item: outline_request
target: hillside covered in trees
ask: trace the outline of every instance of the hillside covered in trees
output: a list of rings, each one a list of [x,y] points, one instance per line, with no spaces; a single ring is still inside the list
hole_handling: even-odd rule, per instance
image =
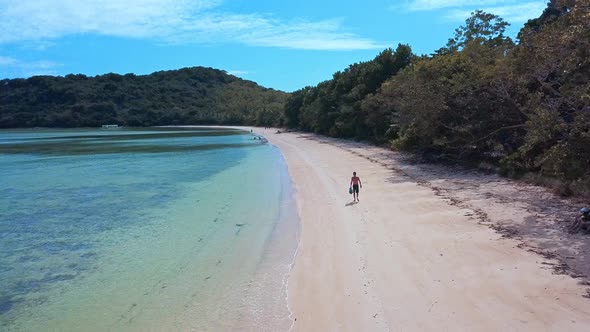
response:
[[[477,11],[459,28],[445,46],[429,56],[418,56],[412,53],[409,45],[399,45],[396,50],[385,50],[372,61],[354,64],[343,71],[335,73],[332,79],[294,92],[287,101],[284,112],[287,126],[332,136],[364,139],[420,154],[427,159],[465,163],[496,168],[506,175],[517,176],[529,173],[557,179],[567,184],[565,192],[590,188],[590,2],[586,0],[551,0],[541,16],[526,23],[515,41],[504,35],[508,23],[496,15]]]
[[[278,123],[287,94],[276,90],[264,88],[251,81],[246,81],[219,70],[201,67],[193,67],[138,76],[131,74],[122,75],[110,74],[93,77],[82,75],[66,75],[65,77],[37,76],[26,79],[6,79],[0,81],[0,128],[31,127],[93,127],[105,124],[117,124],[127,126],[176,125],[205,124],[235,124],[266,125]]]

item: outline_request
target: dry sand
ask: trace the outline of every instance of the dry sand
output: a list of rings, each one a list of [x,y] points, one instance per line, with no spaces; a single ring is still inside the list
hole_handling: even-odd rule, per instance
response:
[[[526,249],[535,237],[530,234],[517,238],[506,237],[507,232],[498,232],[479,220],[503,230],[504,223],[516,224],[528,215],[520,210],[531,207],[517,200],[520,191],[515,189],[504,203],[497,198],[502,189],[494,185],[496,192],[481,191],[487,184],[476,175],[458,180],[453,172],[441,173],[417,168],[406,163],[386,150],[358,143],[328,139],[309,134],[291,133],[274,134],[276,130],[253,128],[282,150],[297,191],[296,197],[302,225],[299,248],[289,280],[289,302],[294,320],[293,330],[304,331],[578,331],[590,331],[590,300],[584,297],[586,289],[577,278],[564,274],[556,274],[554,268],[559,262]],[[351,204],[352,198],[347,192],[352,171],[357,171],[363,182],[359,204]],[[480,195],[474,200],[456,198],[462,195],[469,198],[469,189]],[[570,250],[574,252],[587,245],[587,240],[580,238],[581,246]],[[553,245],[564,247],[563,243],[554,238]],[[493,218],[501,218],[502,222],[496,223]]]

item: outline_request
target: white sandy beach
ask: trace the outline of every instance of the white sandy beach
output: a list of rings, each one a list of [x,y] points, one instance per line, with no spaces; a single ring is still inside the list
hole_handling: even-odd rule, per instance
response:
[[[289,303],[294,321],[294,330],[301,331],[590,331],[590,300],[583,297],[587,290],[569,275],[556,274],[545,264],[554,264],[538,254],[522,249],[517,240],[505,238],[490,228],[474,221],[473,212],[451,202],[427,187],[381,164],[310,134],[287,133],[275,134],[275,130],[254,128],[255,132],[265,136],[282,151],[297,191],[296,196],[301,223],[300,245],[289,280]],[[359,204],[350,204],[352,197],[347,192],[352,171],[357,171],[363,182]]]

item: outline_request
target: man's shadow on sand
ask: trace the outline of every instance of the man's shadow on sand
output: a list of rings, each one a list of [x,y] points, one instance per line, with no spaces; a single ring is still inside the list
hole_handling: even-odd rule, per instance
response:
[[[346,207],[358,204],[358,202],[354,201],[350,202],[345,204]]]

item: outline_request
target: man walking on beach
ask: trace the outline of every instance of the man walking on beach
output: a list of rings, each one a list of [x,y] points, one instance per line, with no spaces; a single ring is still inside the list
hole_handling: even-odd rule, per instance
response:
[[[358,195],[359,197],[359,185],[361,189],[362,187],[362,183],[359,177],[356,176],[356,172],[353,172],[353,176],[352,176],[350,185],[352,186],[353,193],[353,197],[355,202],[358,202],[359,200]]]

